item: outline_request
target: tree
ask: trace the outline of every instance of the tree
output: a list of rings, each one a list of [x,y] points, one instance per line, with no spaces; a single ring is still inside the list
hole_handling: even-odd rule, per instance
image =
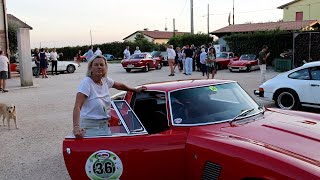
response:
[[[11,54],[15,54],[18,48],[17,40],[17,36],[18,26],[16,23],[12,22],[9,21],[8,24],[8,35],[9,43],[9,47]]]
[[[147,40],[142,33],[138,33],[135,38],[135,42],[140,41]]]

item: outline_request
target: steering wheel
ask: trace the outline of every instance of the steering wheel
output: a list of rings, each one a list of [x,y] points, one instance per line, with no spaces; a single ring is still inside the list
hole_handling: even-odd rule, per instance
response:
[[[186,110],[187,110],[186,106],[180,103],[173,103],[172,107],[172,111],[173,119],[181,118],[183,120],[181,121],[185,121],[188,117],[187,116]]]

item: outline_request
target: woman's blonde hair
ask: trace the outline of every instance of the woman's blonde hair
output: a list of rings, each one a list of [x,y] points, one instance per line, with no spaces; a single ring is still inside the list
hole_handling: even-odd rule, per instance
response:
[[[92,77],[92,73],[91,71],[92,65],[94,60],[98,58],[101,58],[105,60],[106,70],[108,70],[108,66],[107,59],[102,55],[94,55],[93,57],[89,59],[88,66],[86,74],[87,77]],[[105,74],[102,76],[104,77],[107,75]]]

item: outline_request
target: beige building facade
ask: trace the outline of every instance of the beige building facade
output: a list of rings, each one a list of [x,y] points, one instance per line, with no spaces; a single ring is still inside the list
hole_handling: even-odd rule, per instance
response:
[[[292,1],[277,8],[279,9],[283,9],[283,21],[295,21],[312,20],[316,20],[320,21],[320,0],[296,0]]]
[[[8,30],[6,8],[6,0],[1,0],[0,3],[0,49],[3,50],[7,55],[7,50],[9,49],[8,40]]]

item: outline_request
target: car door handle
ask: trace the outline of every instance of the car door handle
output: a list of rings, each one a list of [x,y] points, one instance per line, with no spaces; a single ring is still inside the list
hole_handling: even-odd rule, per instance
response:
[[[312,87],[320,86],[320,85],[316,84],[311,84]]]

